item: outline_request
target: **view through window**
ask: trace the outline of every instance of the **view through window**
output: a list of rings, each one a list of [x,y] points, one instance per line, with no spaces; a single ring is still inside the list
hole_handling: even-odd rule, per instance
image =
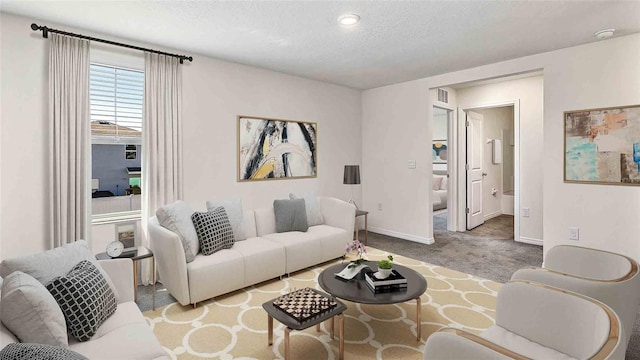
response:
[[[115,216],[140,215],[142,186],[140,180],[142,171],[141,164],[142,125],[144,90],[144,72],[140,71],[93,63],[90,67],[90,110],[92,171],[91,175],[92,213],[94,218]]]

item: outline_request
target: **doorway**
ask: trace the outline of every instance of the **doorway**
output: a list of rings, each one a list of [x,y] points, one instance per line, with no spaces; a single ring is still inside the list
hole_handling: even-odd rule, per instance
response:
[[[433,178],[432,187],[432,208],[433,224],[434,230],[446,231],[447,230],[454,230],[452,221],[453,211],[451,211],[453,202],[451,200],[449,168],[453,154],[450,145],[450,130],[453,119],[453,109],[448,109],[443,107],[433,106],[433,121],[434,127],[431,145],[432,153],[432,174]]]
[[[515,125],[514,105],[508,105],[466,110],[467,165],[467,205],[466,228],[480,234],[492,234],[503,239],[515,239],[514,225],[515,193]]]
[[[518,168],[518,143],[515,134],[519,133],[519,100],[510,102],[488,105],[464,109],[466,136],[465,176],[466,184],[465,227],[480,236],[491,234],[504,239],[518,239],[519,233],[519,222],[516,214],[518,194],[517,180]]]

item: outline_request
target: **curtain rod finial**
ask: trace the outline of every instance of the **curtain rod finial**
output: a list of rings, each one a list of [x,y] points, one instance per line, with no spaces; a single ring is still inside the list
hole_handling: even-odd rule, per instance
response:
[[[37,24],[33,23],[31,24],[31,28],[34,32],[35,31],[39,30],[39,26]]]

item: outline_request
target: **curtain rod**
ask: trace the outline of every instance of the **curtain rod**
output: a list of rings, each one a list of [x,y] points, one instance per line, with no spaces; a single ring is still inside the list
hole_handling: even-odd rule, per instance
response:
[[[132,45],[111,41],[93,37],[83,35],[50,28],[32,23],[30,28],[35,31],[42,31],[43,38],[48,38],[48,32],[56,33],[68,36],[75,37],[92,41],[99,42],[122,47],[143,51],[164,55],[175,57],[179,58],[179,61],[182,65],[184,60],[193,61],[193,57],[184,55],[173,54],[165,52],[152,49],[144,48]]]

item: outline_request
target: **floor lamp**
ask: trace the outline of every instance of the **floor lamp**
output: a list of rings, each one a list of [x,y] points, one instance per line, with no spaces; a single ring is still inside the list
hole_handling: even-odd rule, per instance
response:
[[[359,165],[345,165],[344,170],[343,184],[352,185],[356,185],[360,184],[360,178]],[[349,203],[355,204],[357,210],[359,208],[353,199],[353,187],[351,187],[351,199],[349,199]]]

